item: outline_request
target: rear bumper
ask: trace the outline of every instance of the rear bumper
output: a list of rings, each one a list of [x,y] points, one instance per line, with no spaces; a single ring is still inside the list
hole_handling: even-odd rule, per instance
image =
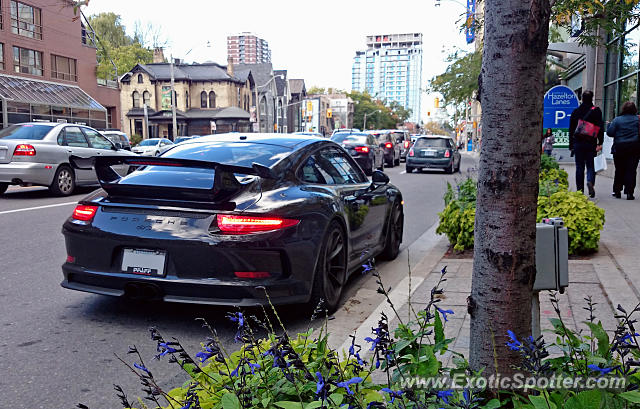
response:
[[[25,162],[13,162],[5,164],[0,164],[0,182],[14,184],[26,183],[38,185],[48,186],[52,183],[55,172],[57,168],[57,164]],[[51,168],[46,169],[47,166]]]
[[[419,168],[438,168],[445,169],[451,166],[453,159],[451,158],[421,158],[407,157],[406,162],[406,166],[410,167]]]

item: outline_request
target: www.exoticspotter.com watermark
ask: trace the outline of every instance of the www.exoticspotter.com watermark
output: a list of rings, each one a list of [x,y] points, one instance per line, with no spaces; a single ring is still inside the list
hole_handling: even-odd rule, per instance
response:
[[[526,390],[533,389],[557,389],[580,390],[595,389],[624,390],[627,384],[627,379],[623,377],[606,376],[592,377],[552,375],[546,377],[519,373],[509,376],[491,375],[486,377],[480,376],[470,376],[463,374],[456,374],[451,376],[431,377],[427,378],[417,377],[405,378],[398,383],[401,389],[423,388],[440,390],[447,389],[463,389],[467,388],[480,389]]]

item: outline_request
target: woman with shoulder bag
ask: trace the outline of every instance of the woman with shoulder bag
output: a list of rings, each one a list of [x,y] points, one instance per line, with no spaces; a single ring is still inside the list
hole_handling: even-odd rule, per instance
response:
[[[607,129],[607,134],[614,139],[611,151],[614,158],[615,171],[612,196],[620,199],[623,188],[628,200],[634,200],[634,192],[636,184],[636,174],[638,165],[640,158],[640,121],[637,115],[638,111],[634,102],[628,101],[623,104],[620,116],[616,117],[610,124]]]

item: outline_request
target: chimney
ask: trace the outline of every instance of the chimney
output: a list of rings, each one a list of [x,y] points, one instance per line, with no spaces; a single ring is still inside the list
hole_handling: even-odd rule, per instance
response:
[[[230,55],[228,58],[227,73],[230,77],[232,77],[234,76],[233,59]]]
[[[163,52],[163,48],[159,47],[157,48],[155,48],[153,52],[153,63],[163,63],[165,62],[165,58]]]

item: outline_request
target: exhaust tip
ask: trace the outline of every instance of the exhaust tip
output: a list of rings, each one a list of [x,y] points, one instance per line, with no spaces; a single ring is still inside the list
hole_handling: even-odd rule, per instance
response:
[[[145,283],[127,283],[124,288],[124,293],[125,297],[132,299],[145,300],[158,300],[162,299],[162,290],[157,285]]]

